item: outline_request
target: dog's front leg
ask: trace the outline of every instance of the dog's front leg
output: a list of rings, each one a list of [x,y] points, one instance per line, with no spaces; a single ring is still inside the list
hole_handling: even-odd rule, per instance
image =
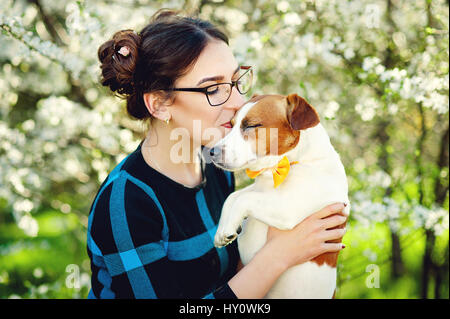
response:
[[[243,220],[249,216],[251,216],[271,226],[281,229],[292,229],[296,224],[286,215],[284,205],[280,202],[280,198],[266,194],[262,195],[261,193],[248,191],[240,194],[227,200],[224,205],[215,238],[215,246],[220,247],[229,244],[235,239],[240,231]]]
[[[220,247],[225,246],[232,242],[237,236],[241,229],[242,222],[248,215],[251,203],[250,194],[253,194],[247,189],[243,189],[231,194],[226,200],[223,206],[219,222],[218,228],[215,235],[214,243],[216,247]]]

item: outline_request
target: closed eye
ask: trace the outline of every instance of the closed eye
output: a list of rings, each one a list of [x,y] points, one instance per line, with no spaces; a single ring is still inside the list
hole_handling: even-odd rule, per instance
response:
[[[245,130],[258,127],[263,125],[261,124],[256,124],[254,125],[249,125],[244,128],[244,130]]]

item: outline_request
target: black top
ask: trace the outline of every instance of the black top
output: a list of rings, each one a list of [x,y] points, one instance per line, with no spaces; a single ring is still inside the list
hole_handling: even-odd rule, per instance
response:
[[[92,204],[89,216],[87,240],[87,251],[91,260],[92,286],[88,298],[237,298],[226,282],[235,274],[239,256],[236,241],[224,248],[215,248],[213,242],[223,204],[227,196],[234,191],[234,177],[232,173],[221,170],[212,163],[208,163],[202,158],[202,183],[193,188],[187,187],[171,179],[149,166],[145,161],[141,152],[142,140],[138,147],[115,167],[102,184]]]

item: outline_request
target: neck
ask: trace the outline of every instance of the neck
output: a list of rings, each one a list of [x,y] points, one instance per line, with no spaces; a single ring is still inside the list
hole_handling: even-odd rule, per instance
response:
[[[199,162],[198,155],[201,149],[191,138],[187,138],[183,134],[181,141],[170,139],[172,130],[176,128],[169,124],[167,124],[162,121],[155,120],[151,123],[151,127],[148,132],[142,145],[142,152],[148,164],[162,173],[180,183],[190,187],[198,184],[201,179],[201,169]]]

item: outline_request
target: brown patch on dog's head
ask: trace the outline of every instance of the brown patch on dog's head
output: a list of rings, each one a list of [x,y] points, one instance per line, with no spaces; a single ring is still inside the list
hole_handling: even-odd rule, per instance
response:
[[[247,102],[256,102],[260,100],[265,97],[270,96],[271,95],[263,95],[253,94],[249,101]]]
[[[244,105],[248,103],[255,102],[267,96],[268,95],[263,95],[253,94],[251,98],[248,101],[244,103]],[[238,111],[230,121],[232,126],[236,125],[235,124],[236,119],[238,115],[239,111]]]
[[[285,153],[296,146],[299,139],[299,132],[293,129],[289,123],[286,114],[286,107],[285,96],[277,95],[253,95],[250,101],[256,103],[248,112],[241,122],[240,127],[242,133],[245,140],[250,142],[254,151],[258,156],[273,155],[280,155]]]
[[[306,100],[294,93],[290,94],[286,97],[287,107],[287,117],[291,127],[295,130],[304,130],[308,128],[316,126],[320,121],[319,116],[316,111]]]

